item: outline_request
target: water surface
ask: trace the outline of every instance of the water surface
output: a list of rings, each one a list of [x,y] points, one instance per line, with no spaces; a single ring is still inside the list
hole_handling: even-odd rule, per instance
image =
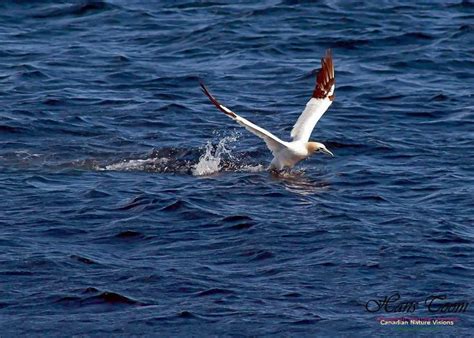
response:
[[[199,335],[285,335],[289,336],[398,334],[401,329],[382,327],[376,319],[384,313],[370,314],[365,309],[366,302],[399,291],[404,299],[422,300],[432,294],[447,294],[450,300],[473,300],[473,162],[474,5],[468,1],[327,1],[196,2],[185,0],[173,2],[132,1],[32,2],[3,1],[0,5],[0,173],[1,200],[0,217],[0,329],[5,336],[22,335]],[[317,126],[312,138],[326,144],[336,157],[314,156],[286,175],[272,175],[264,170],[272,159],[263,142],[241,128],[212,106],[198,88],[201,77],[225,105],[285,139],[311,94],[319,61],[326,48],[333,48],[336,68],[336,100]],[[460,336],[473,331],[472,308],[463,314],[449,314],[459,320],[454,326],[411,331]],[[411,316],[434,317],[422,307]]]

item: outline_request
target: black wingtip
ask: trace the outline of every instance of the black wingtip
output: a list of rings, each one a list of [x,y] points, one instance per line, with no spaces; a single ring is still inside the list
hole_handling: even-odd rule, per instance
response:
[[[202,90],[205,90],[206,88],[206,86],[204,82],[201,78],[198,78],[198,81]]]
[[[231,111],[229,110],[224,109],[222,105],[220,103],[210,92],[206,86],[203,81],[199,80],[201,88],[203,92],[216,107],[217,108],[221,111],[225,113],[227,115],[233,117],[231,118],[236,118],[237,115]]]
[[[205,84],[200,78],[199,81],[199,82],[201,89],[206,96],[214,103],[215,98],[210,94],[209,90]]]

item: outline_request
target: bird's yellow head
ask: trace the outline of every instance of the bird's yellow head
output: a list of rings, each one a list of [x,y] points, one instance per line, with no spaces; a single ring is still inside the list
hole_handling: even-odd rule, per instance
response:
[[[317,142],[308,142],[307,145],[307,147],[309,154],[313,154],[317,152],[322,152],[332,156],[334,156],[332,152],[328,150],[324,144]]]

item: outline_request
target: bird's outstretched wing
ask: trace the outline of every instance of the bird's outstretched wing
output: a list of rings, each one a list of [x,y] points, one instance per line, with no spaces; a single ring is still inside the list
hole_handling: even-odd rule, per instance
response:
[[[294,141],[301,141],[306,142],[308,141],[315,126],[319,120],[331,104],[335,97],[334,93],[335,87],[335,77],[332,53],[330,49],[327,49],[325,56],[321,60],[321,68],[318,73],[316,86],[311,98],[307,104],[305,109],[299,117],[291,132],[291,136]]]
[[[274,155],[286,146],[286,142],[283,141],[268,131],[256,125],[244,118],[238,115],[226,107],[220,104],[217,100],[209,91],[203,82],[199,82],[204,93],[216,107],[228,116],[255,135],[263,139],[268,147]]]

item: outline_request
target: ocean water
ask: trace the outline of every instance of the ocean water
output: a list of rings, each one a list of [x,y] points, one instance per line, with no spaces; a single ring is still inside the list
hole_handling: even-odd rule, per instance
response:
[[[1,1],[0,11],[0,336],[66,336],[154,335],[167,336],[328,336],[415,335],[426,334],[466,336],[474,331],[474,307],[462,313],[430,313],[423,300],[432,295],[446,295],[444,302],[473,302],[474,242],[474,4],[469,1],[280,1],[109,1]],[[215,109],[201,92],[197,81],[202,78],[219,100],[240,114],[285,139],[312,92],[320,59],[326,49],[333,48],[336,73],[336,100],[315,128],[312,139],[325,143],[336,157],[318,155],[306,160],[289,173],[274,175],[265,170],[272,158],[264,143]],[[455,325],[407,327],[380,324],[380,318],[427,318],[452,317]],[[419,301],[415,312],[393,312],[391,306],[372,314],[365,307],[398,292],[402,301]]]

